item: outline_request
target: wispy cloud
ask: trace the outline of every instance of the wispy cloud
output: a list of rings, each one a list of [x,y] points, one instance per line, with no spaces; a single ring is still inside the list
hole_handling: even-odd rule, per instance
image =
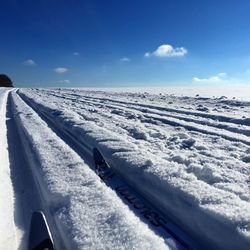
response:
[[[63,67],[57,67],[59,68],[55,68],[54,71],[59,74],[62,74],[68,71],[68,69]]]
[[[79,56],[81,54],[78,52],[74,52],[73,55],[75,56]]]
[[[223,72],[219,73],[218,72],[217,76],[222,77],[227,77],[227,73]]]
[[[224,82],[228,80],[227,77],[227,73],[223,72],[222,72],[220,73],[219,73],[215,75],[211,76],[207,78],[203,78],[193,77],[193,82],[198,83],[219,83]]]
[[[23,64],[29,66],[33,66],[37,65],[34,60],[30,59],[28,59],[24,61]]]
[[[127,57],[124,57],[119,59],[121,60],[119,61],[124,62],[130,62],[131,60],[131,59]]]
[[[153,57],[151,56],[158,57],[181,57],[185,56],[188,52],[186,48],[182,47],[178,47],[174,48],[172,45],[166,44],[162,44],[164,45],[160,45],[155,51],[151,52],[147,52],[143,55],[148,58],[149,57]]]
[[[65,79],[63,80],[58,81],[58,83],[66,84],[64,83],[69,84],[72,82],[70,80]]]

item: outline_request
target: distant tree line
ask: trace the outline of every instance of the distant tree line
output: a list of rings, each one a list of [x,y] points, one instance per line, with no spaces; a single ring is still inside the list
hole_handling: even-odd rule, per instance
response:
[[[8,76],[4,74],[0,74],[0,87],[13,87],[13,84],[11,80]]]

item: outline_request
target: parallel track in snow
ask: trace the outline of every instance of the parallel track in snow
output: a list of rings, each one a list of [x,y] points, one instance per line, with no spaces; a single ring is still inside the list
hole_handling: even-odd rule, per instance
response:
[[[215,128],[222,129],[248,136],[250,136],[250,127],[246,126],[243,121],[240,125],[244,125],[246,129],[239,128],[239,124],[232,122],[234,118],[229,118],[229,121],[218,122],[221,120],[215,120],[210,117],[204,117],[202,113],[186,112],[182,110],[175,109],[169,109],[157,111],[157,108],[153,107],[145,107],[141,104],[130,103],[122,102],[118,101],[117,103],[113,100],[111,101],[110,100],[103,102],[109,107],[115,107],[126,110],[130,110],[129,109],[141,112],[143,113],[145,117],[156,119],[160,121],[164,122],[164,117],[168,117],[178,119],[182,121],[188,122]],[[97,104],[102,103],[103,105],[102,99],[98,99],[101,101],[96,101],[97,98],[88,97],[84,96],[85,100],[90,100],[89,103],[95,103]],[[110,103],[114,103],[114,106],[110,105]],[[239,122],[241,120],[236,120]]]
[[[72,111],[72,115],[77,114],[85,120],[104,128],[114,134],[120,135],[130,142],[145,150],[155,155],[166,163],[175,162],[188,168],[190,163],[196,162],[200,165],[213,163],[219,171],[221,175],[225,176],[226,182],[237,182],[241,183],[245,178],[242,173],[248,173],[247,158],[245,163],[244,160],[245,154],[242,149],[246,150],[249,144],[250,137],[244,135],[244,141],[240,140],[237,133],[230,132],[230,136],[223,134],[224,129],[217,129],[216,133],[208,133],[209,127],[199,126],[199,131],[195,130],[189,130],[184,126],[173,124],[165,124],[151,118],[146,118],[143,113],[126,107],[120,107],[116,105],[102,102],[92,102],[89,100],[75,99],[65,94],[52,93],[42,90],[37,93],[42,98],[53,100],[60,105],[59,109],[66,109]],[[197,142],[197,148],[189,150],[185,150],[173,155],[171,147],[175,142],[169,146],[172,139],[182,135],[185,130],[187,130],[184,135],[190,138],[194,138]],[[205,175],[194,172],[198,179],[210,185],[214,183],[220,183],[220,179],[216,179],[216,176],[206,178],[206,173]],[[239,196],[242,200],[246,199],[245,193],[239,194],[236,189],[235,194]],[[240,158],[234,150],[239,151]],[[157,136],[160,127],[160,137]],[[148,138],[144,137],[144,130]],[[153,134],[156,130],[156,136]],[[131,120],[129,116],[133,116]],[[234,152],[236,153],[236,159]]]
[[[227,217],[225,223],[216,219],[222,215],[221,210],[215,211],[209,208],[210,197],[220,208],[225,204],[231,205],[232,200],[234,210],[247,205],[248,200],[247,189],[249,168],[247,155],[249,151],[249,138],[246,133],[248,125],[238,126],[245,131],[242,135],[240,130],[234,131],[238,124],[221,121],[217,124],[227,124],[232,131],[222,128],[206,125],[198,122],[206,120],[200,117],[195,124],[193,115],[170,113],[143,107],[138,104],[133,105],[110,101],[103,101],[107,98],[94,98],[87,96],[79,96],[74,94],[52,93],[42,90],[18,90],[19,95],[45,122],[66,144],[81,156],[85,152],[88,156],[82,157],[85,161],[92,158],[92,150],[97,144],[108,161],[121,177],[131,188],[139,193],[148,201],[154,202],[164,216],[172,218],[179,226],[188,232],[202,244],[214,244],[213,239],[217,240],[216,234],[207,241],[203,237],[209,231],[211,236],[220,227],[223,235],[230,234],[234,231],[233,226],[228,226],[232,219]],[[179,203],[191,218],[195,216],[196,220],[191,220],[178,209]],[[189,142],[195,141],[195,145],[185,148],[185,140]],[[200,221],[197,214],[205,221],[202,228],[198,229]],[[190,194],[181,188],[183,184],[188,190],[191,185]],[[234,225],[241,227],[240,221],[235,219]],[[211,214],[204,212],[204,207],[211,211]],[[216,126],[216,122],[210,119],[209,123]],[[141,132],[146,137],[135,137]],[[216,198],[221,195],[222,203]],[[235,238],[231,245],[237,244]],[[175,182],[177,175],[180,182]],[[66,138],[69,134],[71,142]],[[165,118],[168,122],[161,122]],[[88,142],[84,149],[83,144]],[[205,225],[211,225],[210,229]],[[90,161],[89,166],[94,163]],[[200,235],[196,233],[200,230]],[[242,240],[239,235],[238,239]],[[203,149],[200,145],[204,145]]]
[[[64,241],[62,237],[55,221],[53,207],[46,203],[43,193],[34,169],[36,166],[34,161],[30,161],[30,159],[34,152],[33,152],[31,143],[23,132],[21,127],[17,120],[18,113],[15,114],[14,109],[15,104],[11,93],[15,91],[11,91],[8,96],[7,111],[7,116],[8,118],[7,123],[8,139],[10,158],[10,166],[15,199],[15,221],[16,223],[24,233],[19,246],[20,249],[28,249],[29,235],[32,214],[37,211],[42,211],[48,220],[48,223],[54,239],[56,249],[65,249]]]
[[[7,129],[8,149],[9,153],[10,165],[11,178],[14,194],[15,204],[14,213],[15,223],[20,231],[26,232],[21,235],[20,244],[20,249],[28,249],[28,235],[31,216],[33,211],[42,210],[42,205],[41,198],[34,179],[31,173],[29,164],[27,160],[26,154],[22,143],[20,135],[20,131],[16,123],[13,111],[13,103],[9,92],[8,99],[6,109],[7,123],[6,121]]]
[[[95,106],[100,108],[104,107],[118,110],[126,112],[134,112],[135,114],[139,114],[148,119],[149,124],[153,121],[176,127],[176,126],[183,127],[185,130],[198,132],[204,134],[218,136],[230,141],[240,142],[250,146],[250,125],[248,120],[238,119],[231,117],[217,115],[199,112],[194,112],[151,105],[141,104],[132,102],[128,102],[105,98],[92,97],[81,95],[78,99],[70,96],[71,94],[66,94],[60,95],[53,93],[52,94],[48,92],[49,95],[66,100],[78,103],[82,105],[86,104]]]
[[[110,103],[119,104],[123,104],[127,106],[131,106],[143,108],[145,110],[152,110],[150,111],[156,114],[164,114],[164,112],[166,112],[165,114],[178,114],[187,115],[187,117],[191,117],[204,118],[216,121],[217,122],[222,122],[230,124],[245,125],[250,127],[250,118],[243,118],[229,117],[229,116],[210,113],[198,111],[192,111],[183,109],[175,108],[170,108],[165,106],[161,106],[152,104],[145,104],[136,102],[126,101],[108,98],[85,95],[81,95],[69,93],[62,93],[59,95],[52,91],[48,92],[49,91],[45,92],[50,95],[53,95],[58,97],[62,97],[66,99],[77,100],[81,100],[81,98],[91,99],[94,100],[98,101],[103,104],[110,102]]]
[[[115,174],[116,178],[104,182],[111,188],[120,196],[124,203],[128,205],[141,220],[148,224],[153,231],[157,234],[163,237],[169,238],[173,238],[176,242],[178,249],[200,249],[200,246],[183,231],[179,227],[175,225],[172,219],[164,214],[157,208],[153,204],[146,195],[142,193],[129,184],[122,176],[113,169]],[[56,123],[50,115],[46,112],[42,111],[38,108],[36,103],[19,95],[25,103],[33,109],[48,125],[50,129],[54,132],[67,144],[88,164],[91,169],[95,171],[95,168],[93,154],[93,148],[89,145],[78,141],[77,137],[69,130],[62,125]],[[141,204],[145,204],[144,207],[144,211],[139,211],[142,209],[136,209],[133,203],[128,200],[132,195],[134,200],[135,198],[140,200]],[[160,221],[163,221],[162,226],[160,222],[159,225],[155,225],[158,217]],[[151,217],[150,214],[153,214],[154,217]]]

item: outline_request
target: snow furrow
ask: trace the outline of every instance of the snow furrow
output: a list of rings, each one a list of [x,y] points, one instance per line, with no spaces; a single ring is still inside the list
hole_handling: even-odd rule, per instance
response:
[[[90,96],[82,94],[73,94],[67,93],[64,97],[72,96],[76,99],[81,100],[81,98],[95,99],[96,100],[105,102],[106,101],[128,105],[134,105],[154,110],[165,111],[182,114],[195,116],[198,117],[208,118],[213,120],[218,121],[243,125],[250,126],[250,118],[244,118],[242,119],[216,114],[201,112],[184,110],[182,109],[170,108],[163,106],[158,106],[156,105],[139,103],[128,101],[119,100],[102,97]]]
[[[190,119],[186,119],[182,117],[171,116],[167,115],[164,117],[161,115],[145,112],[140,110],[135,114],[142,114],[144,117],[162,122],[172,126],[181,126],[188,130],[196,131],[201,133],[220,136],[226,139],[233,141],[237,141],[250,145],[250,138],[244,134],[248,135],[250,131],[249,130],[245,131],[242,133],[243,135],[237,133],[240,130],[234,128],[228,129],[228,127],[224,128],[221,128],[221,126],[212,126],[213,127],[212,129],[210,124],[206,122],[202,123],[198,121],[194,121]],[[116,105],[110,105],[105,103],[101,104],[104,105],[110,108],[123,110],[126,111],[130,111],[132,107],[126,108],[127,107],[120,108]],[[83,101],[83,103],[89,103],[93,104],[93,102],[87,102]],[[197,126],[196,123],[197,123],[203,126]],[[133,108],[135,109],[133,110],[138,110],[138,109]],[[97,105],[101,103],[96,103]],[[234,132],[229,132],[232,131]]]
[[[134,144],[127,142],[121,137],[113,134],[109,131],[96,125],[94,121],[85,121],[74,113],[64,110],[60,110],[55,106],[44,101],[38,98],[32,99],[32,94],[30,91],[27,95],[22,91],[21,96],[31,102],[36,103],[38,109],[44,112],[75,136],[77,136],[79,141],[89,144],[92,148],[98,146],[110,163],[136,190],[144,195],[151,200],[166,214],[173,217],[176,222],[183,228],[188,231],[201,243],[208,248],[232,249],[241,247],[246,248],[250,242],[249,234],[250,216],[250,208],[248,202],[240,200],[238,196],[228,191],[221,190],[211,185],[209,185],[201,181],[177,164],[169,162],[167,167],[165,161],[160,160],[149,153],[144,152]],[[216,237],[220,233],[220,238]]]
[[[49,208],[47,212],[51,214],[50,218],[55,220],[57,229],[59,230],[65,242],[67,249],[168,249],[168,244],[170,244],[170,248],[175,248],[174,244],[164,240],[156,235],[130,211],[128,207],[124,205],[114,192],[103,184],[98,177],[68,145],[63,142],[33,110],[15,94],[12,95],[15,105],[15,114],[18,125],[23,133],[22,139],[28,142],[25,147],[33,151],[29,156],[31,163],[33,173],[39,185],[44,200]]]
[[[138,111],[137,114],[142,114],[144,117],[162,122],[172,126],[182,126],[188,130],[196,131],[207,134],[220,136],[228,140],[237,141],[250,145],[250,139],[249,137],[250,133],[250,129],[244,128],[232,127],[224,123],[220,124],[214,124],[208,121],[193,119],[189,117],[178,116],[165,113],[154,112],[149,109],[145,110],[145,108],[140,108],[132,106],[127,107],[128,104],[132,104],[130,102],[126,103],[127,102],[116,101],[118,102],[114,105],[107,103],[106,100],[110,101],[110,99],[100,99],[101,101],[105,100],[106,102],[94,101],[90,99],[96,99],[98,98],[88,97],[86,98],[91,100],[90,102],[83,99],[87,96],[83,96],[78,100],[77,100],[63,96],[57,95],[57,97],[70,100],[75,101],[82,104],[86,103],[89,104],[104,105],[110,108],[123,110],[127,111],[134,110]],[[116,104],[118,103],[124,104],[122,105]],[[135,104],[134,105],[140,106],[142,105]],[[112,100],[112,102],[117,102],[113,100]],[[183,114],[188,114],[187,112]]]
[[[215,136],[210,136],[206,134],[185,131],[182,127],[176,127],[170,126],[160,123],[152,123],[152,121],[145,118],[141,120],[141,115],[136,115],[130,112],[124,112],[117,109],[108,109],[104,106],[80,105],[63,101],[58,103],[50,99],[60,110],[64,109],[76,112],[81,118],[109,131],[113,134],[117,134],[147,153],[149,152],[155,155],[159,159],[166,162],[166,166],[170,162],[174,162],[201,181],[220,189],[234,193],[241,199],[245,201],[250,201],[250,196],[248,191],[248,177],[249,173],[248,154],[249,148],[243,144],[221,139]],[[46,102],[49,98],[43,95],[39,97]]]
[[[163,111],[165,112],[159,111],[154,111],[154,109],[148,108],[143,108],[139,106],[141,105],[135,104],[137,105],[119,104],[115,104],[116,107],[125,107],[128,109],[132,109],[140,111],[143,113],[150,114],[158,115],[162,117],[165,117],[163,116],[174,118],[188,122],[197,123],[197,124],[209,126],[217,128],[222,129],[241,134],[248,136],[250,136],[250,130],[248,126],[241,125],[243,126],[239,127],[238,125],[239,124],[235,125],[233,123],[230,125],[226,122],[213,121],[213,119],[194,116],[189,114],[182,114],[182,116],[177,113],[179,112],[173,112]],[[110,103],[106,102],[105,101],[105,105]],[[73,98],[72,101],[76,101]],[[97,104],[101,102],[96,102]],[[62,96],[62,98],[66,98],[64,97]],[[89,102],[90,103],[94,101]]]
[[[147,223],[155,232],[163,237],[168,239],[174,241],[178,249],[200,249],[197,243],[193,241],[190,237],[172,223],[170,218],[162,217],[157,209],[151,202],[140,196],[127,184],[125,180],[122,180],[119,174],[115,173],[112,179],[106,182],[107,186],[113,189],[122,199],[127,205],[131,204],[131,202],[128,202],[126,197],[123,199],[123,193],[129,192],[129,197],[132,195],[140,200],[140,205],[144,204],[141,211],[130,205],[130,207],[140,219],[147,222]],[[86,152],[88,157],[94,159],[93,152],[93,148],[83,142],[79,143],[78,138],[68,130],[64,128],[64,126],[58,123],[51,117],[45,112],[42,112],[36,104],[26,99],[27,103],[36,110],[43,120],[47,122],[52,129],[72,148],[85,160],[86,156],[87,155],[82,152]],[[96,171],[95,167],[90,163],[91,168]]]
[[[138,104],[142,107],[154,109],[164,111],[172,112],[177,113],[190,115],[199,117],[208,118],[218,121],[232,123],[239,124],[243,125],[250,126],[250,120],[249,118],[239,119],[232,117],[224,116],[216,114],[210,114],[202,112],[193,111],[189,111],[180,109],[170,108],[159,106],[147,104]],[[136,105],[137,103],[122,101],[115,100],[107,98],[96,98],[95,96],[96,99],[104,101],[112,101],[116,103],[121,103],[127,105],[127,104]],[[88,98],[92,98],[94,97],[90,97]],[[83,96],[86,97],[88,96]]]

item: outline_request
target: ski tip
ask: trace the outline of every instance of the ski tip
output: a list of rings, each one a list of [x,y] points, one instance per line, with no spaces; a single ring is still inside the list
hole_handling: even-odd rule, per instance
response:
[[[105,163],[105,160],[101,153],[97,148],[93,148],[93,157],[96,165],[101,165],[99,164]]]
[[[31,250],[44,250],[46,249],[51,250],[55,250],[53,241],[47,222],[46,218],[43,212],[41,211],[34,211],[32,215],[30,226],[29,239],[29,245],[28,249]]]
[[[106,161],[99,150],[96,148],[94,148],[93,151],[93,156],[95,164],[95,169],[96,173],[102,180],[112,178],[114,175],[114,173],[112,169]]]

